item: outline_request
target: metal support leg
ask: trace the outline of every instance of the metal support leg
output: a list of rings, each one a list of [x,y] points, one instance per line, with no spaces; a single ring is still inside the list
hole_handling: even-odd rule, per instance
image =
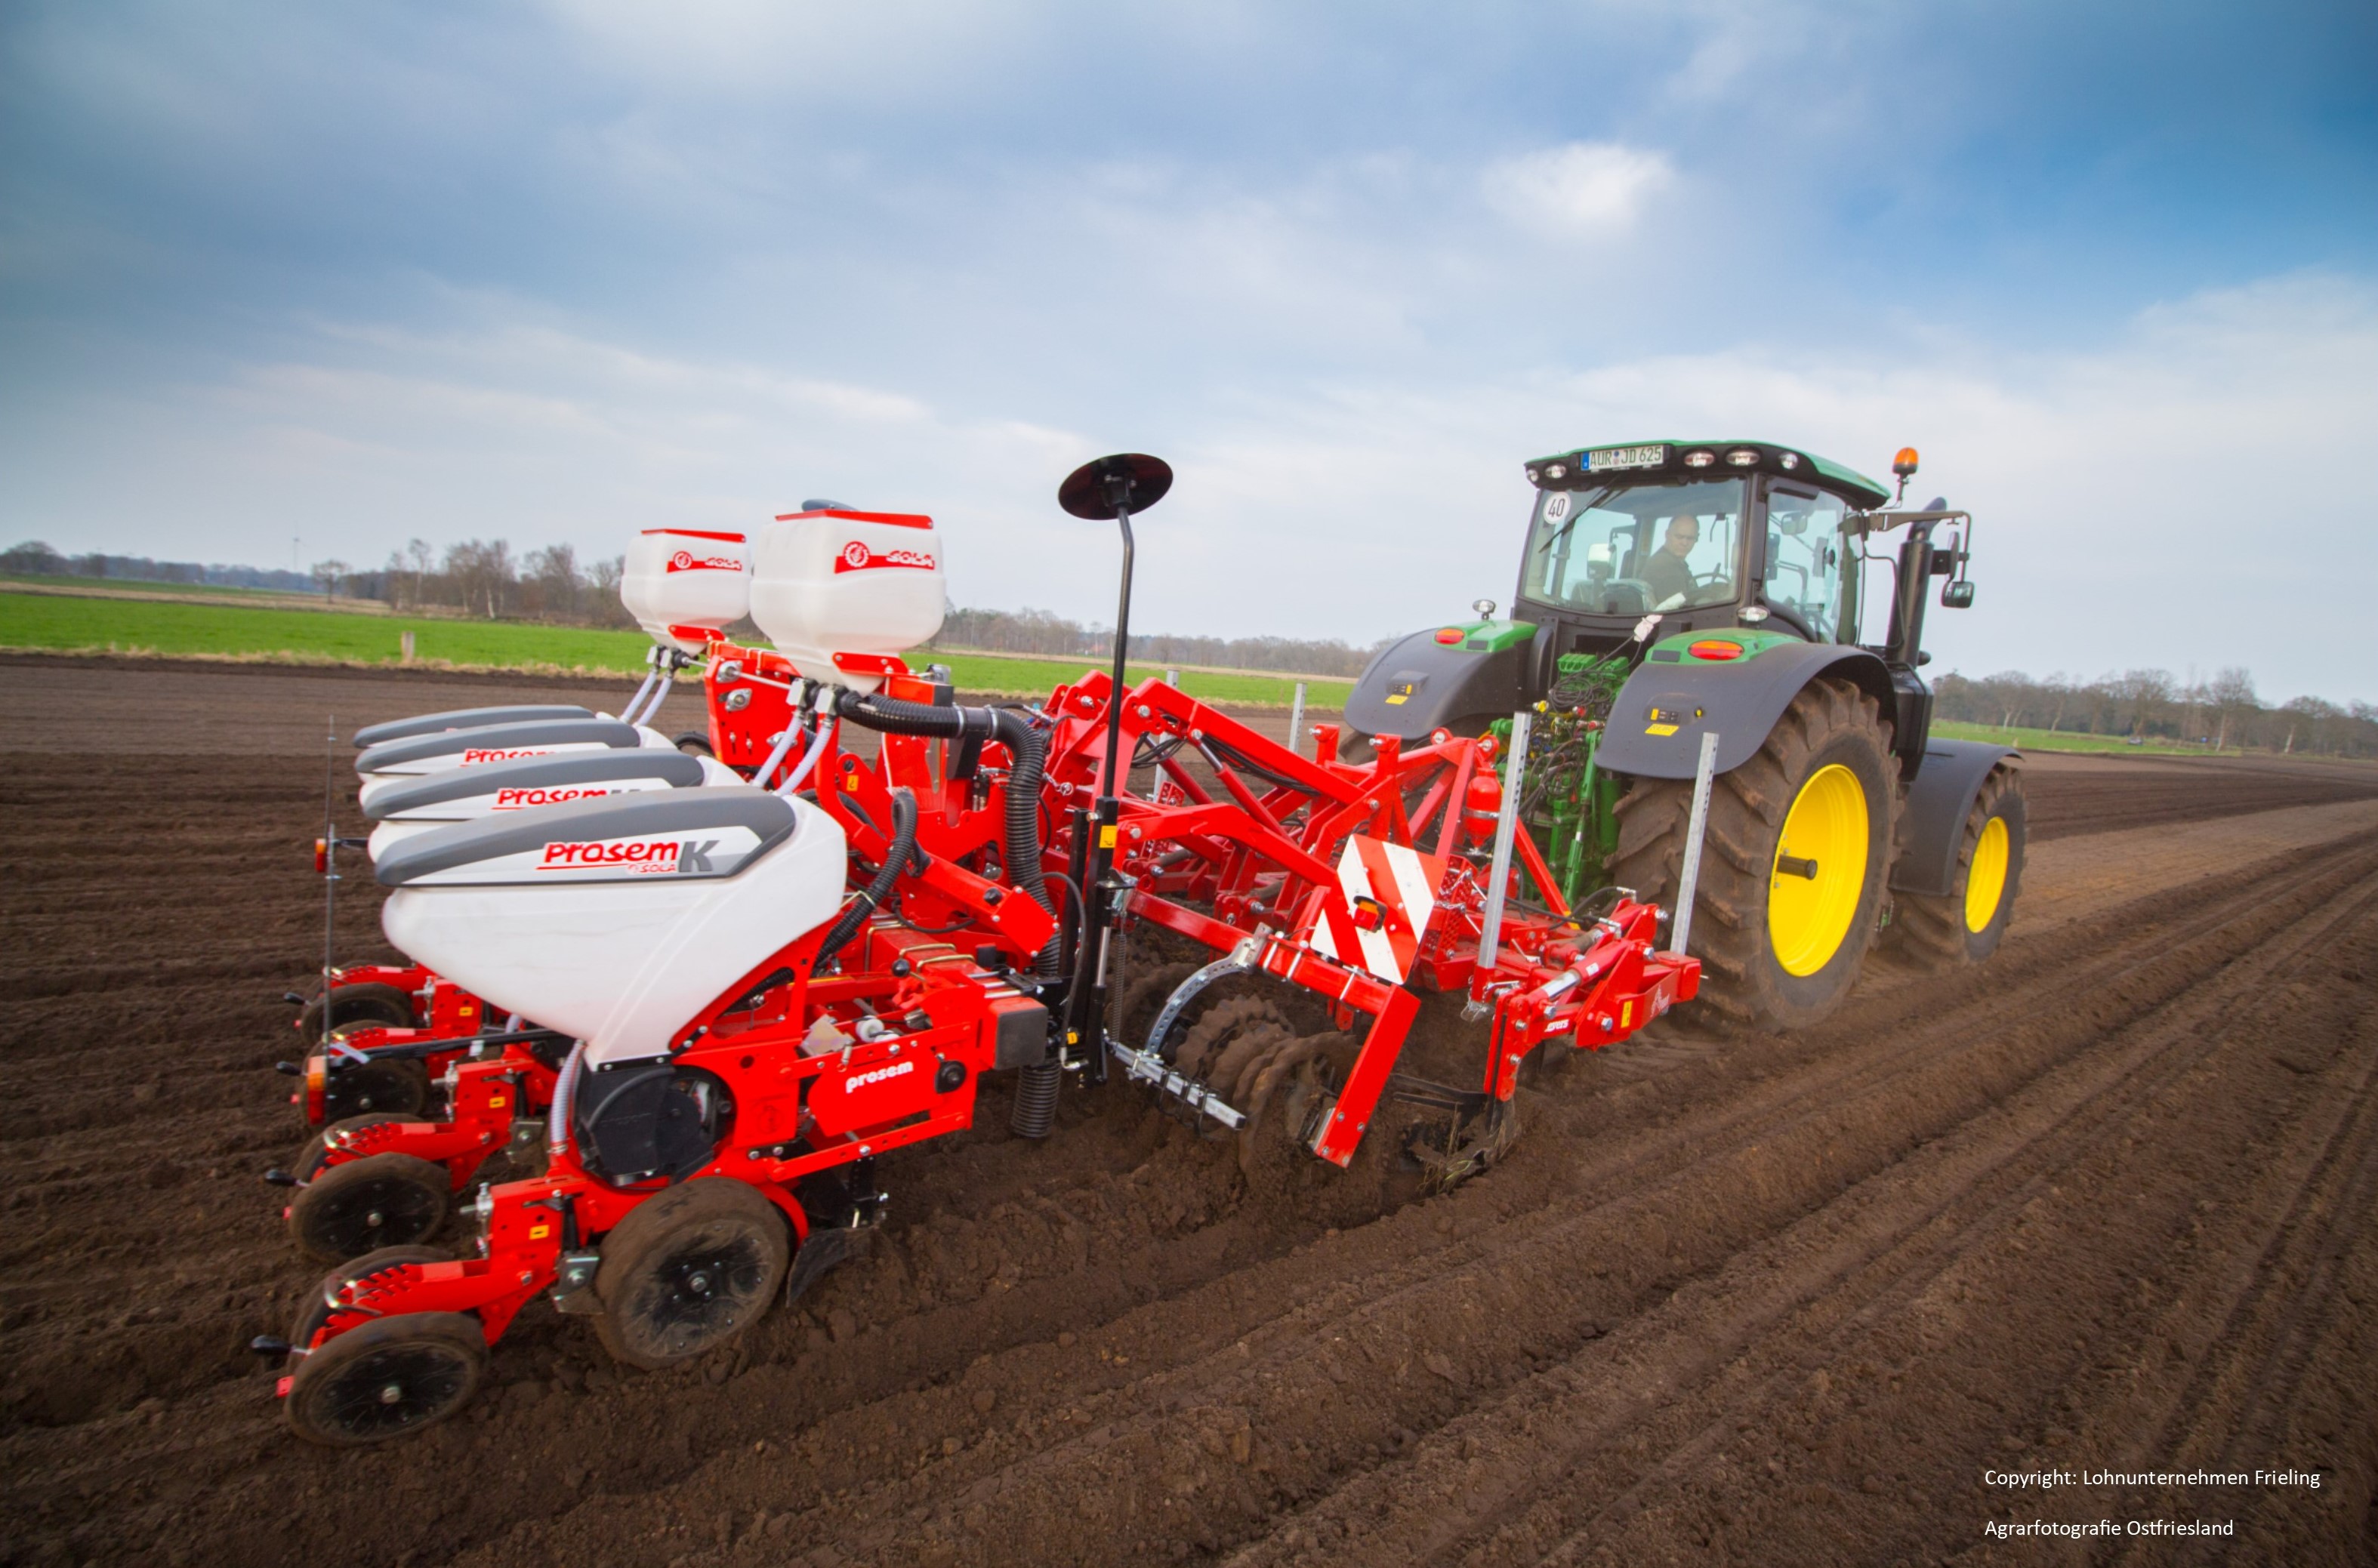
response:
[[[1715,732],[1705,732],[1702,737],[1690,810],[1685,856],[1677,893],[1677,907],[1674,915],[1671,952],[1681,956],[1687,952],[1702,852],[1719,737]]]

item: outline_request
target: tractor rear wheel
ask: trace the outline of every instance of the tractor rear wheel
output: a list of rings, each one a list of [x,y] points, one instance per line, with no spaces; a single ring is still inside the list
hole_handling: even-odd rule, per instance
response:
[[[384,1153],[329,1167],[297,1192],[286,1220],[293,1240],[308,1258],[326,1264],[357,1257],[381,1248],[416,1244],[436,1232],[446,1219],[452,1183],[442,1165],[401,1153]]]
[[[1892,929],[1896,953],[1923,967],[1940,971],[1982,961],[1993,953],[2003,939],[2018,891],[2026,844],[2025,802],[2019,772],[2004,767],[1994,770],[1984,782],[1964,824],[1950,892],[1945,896],[1902,894],[1897,897]]]
[[[485,1337],[477,1319],[464,1312],[402,1313],[368,1323],[339,1335],[306,1358],[293,1375],[283,1412],[293,1430],[306,1440],[331,1447],[360,1447],[420,1430],[453,1415],[471,1399],[488,1359]]]
[[[1713,781],[1689,940],[1691,953],[1704,961],[1699,996],[1722,1019],[1743,1026],[1786,1030],[1813,1024],[1832,1012],[1850,990],[1874,939],[1895,847],[1901,796],[1890,726],[1875,699],[1848,681],[1820,677],[1795,697],[1756,755]],[[1674,910],[1689,823],[1693,781],[1639,779],[1618,805],[1619,840],[1609,867],[1615,882]]]
[[[660,1370],[693,1359],[728,1342],[763,1315],[783,1282],[790,1253],[785,1219],[756,1188],[733,1179],[699,1179],[665,1191],[636,1207],[604,1239],[594,1288],[604,1306],[594,1322],[599,1335],[615,1359],[645,1370]]]

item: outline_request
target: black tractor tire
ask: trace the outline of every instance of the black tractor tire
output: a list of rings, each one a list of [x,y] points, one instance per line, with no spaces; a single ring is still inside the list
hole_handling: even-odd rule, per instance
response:
[[[707,734],[701,732],[686,732],[676,736],[673,743],[676,748],[687,754],[704,758],[715,757],[715,753],[710,738]]]
[[[286,1220],[292,1239],[305,1255],[318,1263],[333,1263],[388,1247],[414,1245],[435,1234],[447,1219],[452,1186],[446,1167],[411,1155],[389,1152],[330,1167],[294,1195]]]
[[[330,1315],[330,1295],[349,1284],[387,1268],[403,1264],[451,1262],[448,1254],[436,1248],[417,1246],[397,1246],[379,1249],[334,1266],[312,1291],[300,1299],[287,1342],[295,1349],[305,1349]]]
[[[1829,1015],[1847,996],[1873,943],[1884,907],[1903,797],[1889,722],[1874,698],[1845,679],[1820,678],[1800,690],[1749,760],[1713,780],[1688,949],[1702,964],[1699,1006],[1732,1026],[1782,1031],[1810,1026]],[[1771,915],[1790,928],[1792,903],[1776,911],[1771,897],[1785,880],[1785,821],[1801,800],[1839,799],[1847,784],[1828,771],[1839,767],[1854,781],[1865,812],[1864,859],[1840,856],[1828,881],[1822,859],[1801,860],[1831,913],[1796,940],[1793,967],[1781,957]],[[1607,866],[1615,882],[1674,913],[1689,825],[1693,781],[1638,779],[1618,804],[1619,843]]]
[[[1945,896],[1898,893],[1891,930],[1892,954],[1924,970],[1944,971],[1984,961],[1994,952],[2002,941],[2018,894],[2027,840],[2025,802],[2020,772],[2001,766],[1986,778],[1962,828],[1951,892]]]
[[[759,1190],[739,1180],[714,1176],[670,1188],[637,1206],[603,1241],[594,1287],[604,1308],[594,1320],[599,1337],[617,1360],[645,1370],[660,1370],[690,1360],[731,1341],[764,1314],[784,1280],[791,1251],[785,1218]]]
[[[376,1113],[341,1119],[328,1122],[311,1137],[288,1169],[299,1181],[310,1183],[321,1168],[327,1154],[327,1141],[330,1132],[406,1120],[410,1118],[392,1113]]]
[[[327,1447],[364,1447],[419,1430],[454,1415],[472,1399],[486,1365],[487,1349],[479,1320],[466,1312],[404,1313],[366,1323],[335,1338],[299,1362],[284,1404],[284,1417],[296,1435]]]
[[[380,983],[361,983],[336,987],[306,1002],[299,1017],[299,1033],[309,1047],[322,1040],[326,1030],[356,1023],[411,1028],[416,1023],[413,997],[399,987]]]
[[[323,1099],[324,1119],[327,1124],[373,1113],[385,1113],[400,1117],[419,1116],[430,1104],[431,1087],[426,1064],[417,1059],[372,1059],[325,1072]],[[323,1048],[343,1038],[347,1025],[335,1026]]]

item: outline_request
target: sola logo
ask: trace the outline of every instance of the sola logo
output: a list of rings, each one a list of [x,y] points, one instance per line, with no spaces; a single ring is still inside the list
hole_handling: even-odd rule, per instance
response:
[[[908,1060],[864,1072],[850,1075],[845,1081],[845,1094],[851,1094],[874,1083],[908,1074],[915,1070],[915,1061]]]
[[[678,550],[668,559],[666,566],[666,573],[693,570],[723,570],[740,572],[742,564],[737,559],[721,556],[697,557],[688,550]]]
[[[847,572],[891,568],[935,569],[935,557],[929,552],[897,549],[881,553],[875,552],[862,540],[851,540],[845,545],[836,557],[834,569],[836,575]]]

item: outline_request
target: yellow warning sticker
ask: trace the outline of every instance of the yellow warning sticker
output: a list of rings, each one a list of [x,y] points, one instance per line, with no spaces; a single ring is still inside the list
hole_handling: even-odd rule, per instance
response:
[[[1114,825],[1106,825],[1101,827],[1099,834],[1099,847],[1109,849],[1116,847],[1118,841],[1118,827]]]
[[[1386,705],[1401,705],[1407,701],[1407,695],[1402,693],[1396,693],[1388,696],[1385,699]]]
[[[1672,736],[1677,733],[1678,728],[1677,724],[1662,723],[1648,725],[1645,732],[1649,736]]]
[[[1630,999],[1622,1003],[1622,1010],[1619,1022],[1622,1028],[1631,1028],[1634,1000]]]
[[[549,1224],[541,1221],[532,1226],[528,1238],[533,1241],[545,1239],[550,1233],[551,1227]]]

